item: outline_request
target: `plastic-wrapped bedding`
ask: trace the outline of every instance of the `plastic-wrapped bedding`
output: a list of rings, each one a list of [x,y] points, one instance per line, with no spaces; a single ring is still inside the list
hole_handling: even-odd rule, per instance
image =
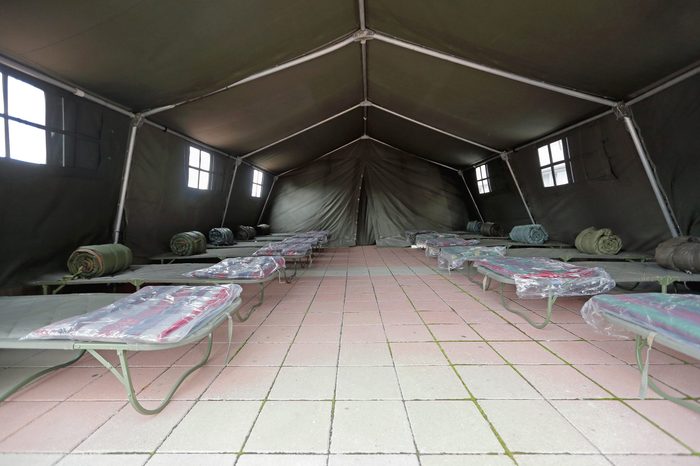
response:
[[[218,263],[206,268],[200,269],[184,274],[186,276],[198,278],[229,279],[263,279],[268,277],[278,270],[285,267],[285,261],[283,257],[277,256],[263,256],[259,257],[247,257],[231,258],[225,259]]]
[[[576,249],[582,252],[590,254],[599,254],[614,255],[619,253],[622,247],[622,240],[608,228],[597,229],[594,227],[588,227],[580,232],[575,239],[575,245]]]
[[[516,288],[516,294],[521,298],[545,298],[551,295],[558,296],[586,296],[604,293],[614,288],[616,284],[607,271],[599,267],[582,267],[556,260],[543,258],[501,257],[494,257],[476,261],[475,265],[489,270],[514,281]]]
[[[438,268],[446,270],[453,270],[461,268],[466,261],[473,261],[489,257],[501,257],[506,255],[506,247],[502,246],[486,247],[488,246],[454,246],[452,247],[446,247],[441,249],[438,255]]]
[[[601,333],[612,336],[625,335],[629,333],[624,329],[608,320],[606,316],[613,316],[622,320],[677,341],[700,348],[700,295],[653,293],[638,293],[636,294],[602,295],[593,297],[585,303],[581,310],[582,316],[587,323],[595,328]]]
[[[655,259],[658,265],[662,267],[687,273],[700,273],[700,237],[688,236],[673,238],[663,242],[658,245],[655,252]]]
[[[103,244],[101,245],[92,245],[82,246],[73,251],[69,257],[67,263],[68,270],[73,275],[83,278],[91,278],[114,274],[128,268],[131,264],[133,259],[132,252],[128,247],[120,244]]]
[[[405,237],[407,241],[408,241],[410,245],[414,245],[416,242],[416,236],[420,234],[436,234],[438,233],[433,230],[406,230],[405,233]]]
[[[229,245],[235,244],[234,235],[232,231],[228,228],[221,227],[219,228],[214,228],[209,231],[208,234],[209,243],[216,246]]]
[[[479,244],[479,240],[473,239],[467,240],[460,238],[434,238],[426,241],[426,257],[437,257],[442,247],[459,246],[474,246]]]
[[[531,244],[542,244],[549,239],[549,236],[542,225],[536,224],[530,224],[528,225],[520,225],[513,227],[509,234],[510,240]]]
[[[478,221],[469,221],[466,226],[466,230],[467,232],[477,234],[481,234],[481,228],[483,224],[482,222]]]
[[[426,248],[426,242],[431,239],[446,238],[457,238],[457,234],[445,233],[426,233],[424,234],[417,234],[415,244],[419,248]]]
[[[170,248],[173,253],[180,256],[187,256],[206,252],[206,238],[200,231],[189,231],[187,232],[177,233],[170,239]]]
[[[275,243],[271,243],[264,247],[259,249],[253,253],[253,256],[283,256],[287,257],[306,256],[310,254],[311,250],[311,245],[307,243],[288,243],[279,242]]]
[[[241,294],[241,286],[234,284],[209,286],[148,286],[135,293],[96,310],[59,321],[33,331],[22,339],[58,339],[84,341],[130,343],[177,343],[198,329],[207,324],[227,310]]]

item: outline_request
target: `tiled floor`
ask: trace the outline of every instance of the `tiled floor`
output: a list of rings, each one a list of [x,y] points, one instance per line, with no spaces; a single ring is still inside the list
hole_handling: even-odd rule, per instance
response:
[[[158,416],[140,416],[126,402],[118,382],[90,356],[30,386],[0,405],[0,465],[165,465],[310,466],[587,465],[700,465],[700,416],[651,394],[642,401],[632,342],[594,333],[577,314],[583,299],[560,299],[554,313],[554,324],[538,331],[502,308],[494,291],[484,292],[460,273],[440,274],[419,250],[361,247],[325,251],[291,284],[269,284],[264,305],[246,323],[235,326],[234,358],[224,367],[226,331],[219,328],[211,360],[179,389],[173,402]],[[140,397],[150,406],[167,391],[172,380],[201,354],[202,345],[130,356]],[[668,390],[686,396],[700,396],[700,364],[661,348],[653,351],[650,373],[665,383]],[[18,374],[45,363],[54,355],[1,351],[0,361],[13,361],[14,368],[0,370],[0,385],[8,385]],[[539,301],[515,301],[542,314]]]

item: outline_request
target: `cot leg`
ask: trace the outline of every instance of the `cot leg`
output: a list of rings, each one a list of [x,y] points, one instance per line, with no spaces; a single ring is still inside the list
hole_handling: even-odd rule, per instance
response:
[[[491,281],[490,277],[489,277],[485,275],[483,279],[482,286],[483,291],[487,291],[490,285]]]
[[[241,311],[240,307],[236,312],[236,315],[241,322],[246,321],[255,310],[258,307],[263,303],[264,298],[264,294],[265,284],[263,283],[259,283],[260,290],[259,293],[259,299],[258,303],[253,306],[249,309],[247,313],[241,315]]]
[[[692,399],[685,399],[672,396],[667,393],[655,384],[653,380],[648,377],[648,371],[644,369],[646,366],[643,360],[642,352],[647,345],[646,340],[639,335],[635,335],[636,356],[637,364],[642,376],[642,386],[647,386],[663,398],[687,408],[700,413],[700,404],[696,401]]]
[[[213,342],[213,337],[211,333],[208,336],[208,345],[203,358],[194,366],[189,369],[178,378],[159,405],[153,409],[148,409],[143,406],[137,398],[129,368],[125,350],[116,350],[120,363],[121,372],[94,350],[87,350],[99,361],[114,375],[124,387],[127,393],[128,399],[133,408],[141,414],[147,415],[158,414],[169,404],[175,392],[188,376],[206,363],[211,353]]]
[[[468,262],[466,262],[466,276],[469,281],[477,285],[481,286],[483,284],[482,283],[475,279],[475,272],[474,274],[475,268]]]
[[[6,390],[0,394],[0,402],[3,401],[16,392],[25,386],[44,375],[64,367],[71,365],[80,359],[85,354],[85,350],[79,351],[77,356],[67,362],[52,366],[35,373],[19,382]]]
[[[42,285],[42,294],[44,295],[48,295],[49,288],[48,285]]]
[[[514,309],[509,306],[503,292],[503,283],[500,284],[499,292],[502,304],[505,309],[523,318],[532,326],[538,329],[542,329],[548,325],[551,321],[553,305],[557,298],[557,296],[549,295],[547,299],[547,307],[545,320],[541,322],[536,322],[530,318],[530,316],[526,313],[518,309]]]
[[[674,283],[675,281],[676,280],[671,277],[663,277],[659,278],[658,283],[660,284],[662,291],[662,293],[666,294],[668,290],[668,286]]]
[[[287,275],[287,271],[286,267],[283,269],[284,279],[287,284],[291,283],[296,274],[296,262],[295,264],[294,273],[290,276]]]

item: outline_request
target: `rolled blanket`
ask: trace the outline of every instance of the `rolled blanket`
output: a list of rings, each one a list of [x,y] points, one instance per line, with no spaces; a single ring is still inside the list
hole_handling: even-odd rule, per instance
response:
[[[270,235],[271,231],[271,228],[269,224],[260,224],[255,227],[256,233],[259,236],[265,236]]]
[[[224,245],[230,245],[235,244],[233,232],[228,228],[220,227],[222,228],[214,228],[209,231],[208,235],[209,243],[215,245],[219,246]]]
[[[84,278],[90,278],[113,274],[127,268],[131,265],[133,258],[131,250],[126,246],[119,244],[103,244],[101,245],[94,245],[82,246],[76,249],[69,257],[67,263],[67,267],[71,274]]]
[[[531,224],[527,225],[519,225],[514,227],[510,232],[509,236],[511,240],[531,244],[542,244],[549,239],[549,237],[543,226],[539,224]]]
[[[493,222],[484,222],[481,226],[479,231],[481,235],[488,236],[500,236],[502,233],[501,226]]]
[[[200,231],[187,231],[189,232],[178,233],[173,236],[170,241],[170,248],[173,253],[180,256],[189,256],[194,254],[198,254],[206,252],[206,238]]]
[[[481,234],[481,232],[482,222],[478,221],[469,221],[466,226],[466,231],[470,233]]]
[[[594,227],[590,227],[581,231],[576,238],[575,242],[575,246],[579,251],[590,254],[598,254],[615,255],[622,249],[622,240],[609,229],[605,228],[597,229]]]
[[[658,245],[655,252],[655,259],[658,265],[666,268],[689,273],[700,273],[700,237],[688,236],[676,237],[663,242]]]
[[[245,241],[246,240],[250,240],[254,239],[256,235],[256,231],[254,227],[249,226],[240,225],[236,233],[236,239]]]

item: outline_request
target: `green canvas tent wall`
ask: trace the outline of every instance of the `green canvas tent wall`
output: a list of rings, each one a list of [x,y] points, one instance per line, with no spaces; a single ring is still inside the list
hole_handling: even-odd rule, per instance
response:
[[[578,230],[592,224],[614,228],[631,249],[650,250],[660,241],[677,234],[700,234],[699,164],[700,70],[700,3],[678,0],[452,2],[409,0],[211,0],[207,2],[34,0],[0,3],[0,73],[2,77],[0,177],[0,287],[15,286],[41,271],[61,266],[72,249],[81,244],[122,240],[143,258],[166,249],[169,236],[177,231],[269,221],[275,230],[330,227],[341,244],[381,243],[410,227],[462,228],[466,219],[488,219],[508,227],[534,220],[544,224],[556,239],[571,241]],[[538,147],[563,137],[569,150],[571,184],[544,188],[537,157]],[[38,124],[12,112],[8,83],[16,78],[44,92],[46,119]],[[28,164],[13,157],[12,128],[23,125],[39,130],[46,140],[46,164]],[[189,147],[212,153],[211,180],[203,191],[187,187]],[[474,168],[486,164],[492,192],[479,194]],[[254,169],[263,173],[261,197],[250,196]]]

